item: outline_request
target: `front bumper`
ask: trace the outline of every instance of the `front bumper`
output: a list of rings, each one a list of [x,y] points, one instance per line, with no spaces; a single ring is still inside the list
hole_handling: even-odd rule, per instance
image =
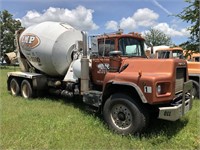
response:
[[[172,106],[163,107],[159,107],[159,114],[158,118],[161,119],[172,121],[175,121],[179,119],[192,108],[192,97],[191,93],[192,89],[192,81],[188,81],[183,84],[183,93],[181,103],[170,105]],[[188,98],[187,96],[188,92],[189,94],[190,93]]]

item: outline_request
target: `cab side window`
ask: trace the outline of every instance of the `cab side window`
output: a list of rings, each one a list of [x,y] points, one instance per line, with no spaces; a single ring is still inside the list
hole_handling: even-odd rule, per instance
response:
[[[115,45],[114,44],[114,40],[110,39],[105,39],[105,42],[104,40],[100,40],[98,46],[99,44],[98,50],[99,56],[109,56],[109,52],[112,51],[114,51]]]
[[[170,58],[170,52],[166,51],[159,51],[158,54],[158,58],[163,58],[161,59]]]

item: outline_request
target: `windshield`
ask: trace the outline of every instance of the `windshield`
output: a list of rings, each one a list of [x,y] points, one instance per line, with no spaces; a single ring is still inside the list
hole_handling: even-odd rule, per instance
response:
[[[159,60],[161,58],[170,58],[170,51],[158,51],[157,54],[158,52],[158,56]]]
[[[183,52],[179,50],[170,51],[166,50],[167,51],[163,50],[161,51],[157,51],[158,58],[161,58],[159,59],[164,58],[162,59],[171,58],[178,58],[183,59]],[[172,53],[172,55],[169,54]]]
[[[179,50],[174,50],[172,53],[172,57],[174,58],[178,58],[183,59],[183,52]]]
[[[122,53],[123,56],[145,56],[144,51],[144,41],[143,41],[137,39],[131,38],[125,37],[127,38],[120,38],[119,41],[119,49]]]

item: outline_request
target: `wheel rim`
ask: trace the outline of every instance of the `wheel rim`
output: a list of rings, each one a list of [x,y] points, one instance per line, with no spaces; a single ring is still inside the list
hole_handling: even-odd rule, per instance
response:
[[[132,115],[130,109],[125,106],[121,104],[116,104],[118,105],[114,105],[111,110],[111,118],[115,126],[120,129],[125,129],[129,128],[132,124]]]
[[[28,98],[30,93],[29,90],[28,85],[26,84],[24,84],[22,88],[22,93],[24,98]]]

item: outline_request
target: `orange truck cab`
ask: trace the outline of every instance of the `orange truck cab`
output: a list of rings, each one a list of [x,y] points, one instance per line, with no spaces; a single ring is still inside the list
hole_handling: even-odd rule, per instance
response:
[[[118,33],[116,34],[105,34],[100,36],[92,37],[91,44],[91,56],[92,64],[90,70],[91,82],[96,90],[102,90],[101,101],[100,99],[99,104],[105,120],[111,129],[119,133],[126,134],[133,133],[136,131],[142,131],[148,123],[149,117],[152,113],[156,113],[158,118],[173,121],[177,120],[187,112],[191,107],[191,95],[187,93],[192,89],[192,82],[188,80],[188,73],[186,60],[180,59],[170,59],[166,60],[156,59],[148,59],[145,54],[144,47],[144,40],[138,33],[130,33],[128,34]],[[132,118],[132,114],[138,115],[136,118]],[[85,102],[87,103],[86,97]]]

